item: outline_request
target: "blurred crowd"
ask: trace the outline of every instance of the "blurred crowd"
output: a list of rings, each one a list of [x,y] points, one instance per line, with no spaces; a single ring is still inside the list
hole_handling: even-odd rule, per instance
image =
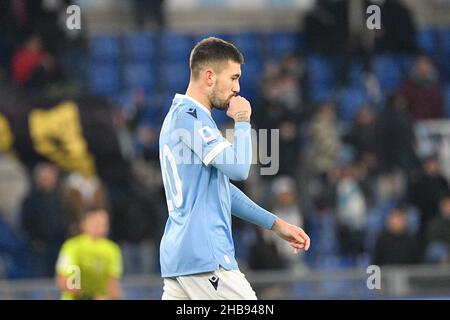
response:
[[[448,79],[435,57],[430,57],[416,42],[416,28],[410,11],[398,1],[386,0],[383,6],[383,32],[369,32],[348,16],[349,8],[364,15],[356,1],[318,1],[316,8],[305,17],[302,33],[305,43],[302,52],[293,51],[265,63],[256,83],[257,89],[253,101],[253,126],[257,129],[279,129],[279,169],[276,175],[260,176],[260,165],[254,166],[248,181],[237,184],[259,204],[290,222],[303,227],[312,237],[311,251],[298,257],[290,252],[289,247],[266,232],[236,219],[234,225],[236,252],[242,268],[255,270],[276,269],[296,271],[305,268],[335,268],[377,265],[404,265],[426,263],[450,263],[450,187],[441,167],[439,150],[423,148],[428,152],[419,152],[415,127],[422,120],[442,120],[445,116],[443,87]],[[65,171],[48,162],[42,162],[29,171],[29,191],[21,201],[14,225],[0,215],[0,264],[4,277],[53,277],[58,250],[66,239],[79,233],[80,219],[84,210],[92,207],[111,208],[111,201],[116,195],[100,177]],[[68,1],[53,1],[54,5],[45,7],[42,1],[0,1],[1,77],[29,95],[79,92],[85,89],[80,83],[86,58],[85,33],[72,34],[62,27],[57,17],[67,5]],[[165,219],[166,210],[158,159],[158,137],[161,119],[168,107],[154,108],[155,98],[140,87],[130,88],[126,100],[117,102],[112,116],[123,156],[131,163],[134,175],[150,192],[147,196],[157,203],[147,215],[159,218],[161,226],[145,231],[147,217],[131,206],[119,209],[121,218],[112,219],[112,239],[117,240],[123,251],[124,274],[158,273],[158,241]],[[408,55],[413,61],[399,83],[391,90],[383,90],[383,84],[374,70],[374,60],[378,53]],[[339,93],[353,81],[352,61],[363,61],[358,84],[367,96],[352,114],[344,116]],[[329,94],[316,96],[312,87],[317,82],[309,64],[311,55],[320,56],[323,61],[337,61],[327,72],[335,74]],[[230,122],[220,117],[222,129],[230,128]],[[159,16],[156,21],[157,29],[163,28],[164,20]],[[143,17],[136,17],[138,25],[144,25]],[[145,6],[144,1],[136,1],[136,5]]]

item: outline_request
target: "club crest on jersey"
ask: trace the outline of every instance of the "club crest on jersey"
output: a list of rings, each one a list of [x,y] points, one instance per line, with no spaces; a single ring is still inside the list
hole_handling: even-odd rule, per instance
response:
[[[203,127],[198,130],[198,131],[202,138],[205,143],[208,144],[208,145],[217,141],[215,135],[210,127],[206,126]]]

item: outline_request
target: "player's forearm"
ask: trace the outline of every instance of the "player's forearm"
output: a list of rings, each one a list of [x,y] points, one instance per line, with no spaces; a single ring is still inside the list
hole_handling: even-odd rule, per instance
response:
[[[231,211],[233,215],[238,217],[249,222],[257,225],[266,229],[271,229],[276,219],[275,215],[264,209],[255,203],[250,199],[241,191],[237,187],[230,183],[231,201]]]
[[[251,126],[249,122],[236,122],[234,130],[234,138],[233,145],[224,149],[220,154],[218,154],[212,162],[213,167],[214,166],[226,175],[232,180],[243,180],[247,179],[252,160]]]
[[[62,292],[67,292],[74,296],[76,298],[80,298],[82,294],[81,289],[74,286],[72,287],[68,285],[69,281],[68,282],[68,277],[60,275],[57,275],[56,280],[57,284],[59,288]]]
[[[109,299],[114,299],[112,300],[120,299],[121,295],[121,289],[120,282],[119,280],[115,278],[111,278],[108,282],[108,293]]]

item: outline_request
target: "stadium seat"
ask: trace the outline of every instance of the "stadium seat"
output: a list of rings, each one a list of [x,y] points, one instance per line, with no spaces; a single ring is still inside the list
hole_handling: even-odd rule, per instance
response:
[[[262,64],[264,61],[265,57],[263,37],[257,33],[239,33],[235,34],[229,34],[229,41],[233,43],[243,54],[246,62],[254,62]]]
[[[228,123],[231,119],[225,114],[227,113],[221,110],[213,109],[211,113],[212,113],[212,116],[219,128],[224,125]]]
[[[242,75],[240,80],[240,84],[241,94],[247,98],[252,100],[256,97],[259,86],[259,80],[261,75],[263,71],[263,65],[255,61],[248,61],[243,64],[241,68],[242,72]]]
[[[438,32],[439,40],[441,44],[441,46],[443,50],[446,54],[450,54],[450,29],[440,29]]]
[[[161,38],[162,58],[170,62],[183,62],[184,64],[188,64],[191,51],[194,45],[194,40],[192,36],[193,35],[177,33],[167,32],[163,34],[162,33]]]
[[[280,59],[284,54],[292,52],[298,52],[302,49],[303,38],[302,34],[294,32],[275,32],[267,34],[267,38],[268,46],[270,57],[271,59],[276,60]]]
[[[190,72],[188,63],[184,62],[179,62],[177,63],[166,63],[163,67],[162,78],[164,85],[166,91],[173,93],[184,93],[186,90],[189,82]]]
[[[355,87],[364,87],[364,68],[362,63],[359,60],[353,59],[349,67],[348,80],[349,85]]]
[[[210,32],[206,33],[199,33],[193,34],[193,38],[194,44],[195,44],[204,39],[210,37],[215,37],[228,41],[230,40],[230,34],[226,33],[218,32]]]
[[[361,89],[357,87],[348,87],[341,90],[338,97],[339,113],[339,117],[342,121],[347,122],[352,122],[360,108],[366,104],[368,99],[365,90]]]
[[[112,63],[118,61],[120,57],[120,50],[119,39],[115,36],[110,36],[104,35],[102,36],[97,36],[93,37],[90,41],[90,50],[91,56],[95,62],[108,62]]]
[[[128,61],[133,62],[150,62],[154,61],[157,56],[158,40],[156,34],[146,33],[133,33],[128,35],[124,39],[124,47]]]
[[[324,56],[316,55],[311,55],[306,58],[306,63],[308,71],[309,79],[312,82],[327,83],[331,84],[335,81],[334,70],[335,70],[333,61]]]
[[[153,69],[151,64],[133,63],[125,66],[125,84],[128,89],[137,88],[143,88],[148,94],[154,91],[156,84],[156,74],[154,69]]]
[[[450,83],[446,83],[448,84],[444,87],[444,93],[443,91],[444,99],[444,113],[445,117],[450,118]]]
[[[332,99],[334,95],[334,90],[332,85],[330,84],[324,84],[317,82],[311,82],[309,85],[309,98],[310,102],[315,103],[323,103]]]
[[[381,90],[384,94],[388,94],[392,92],[396,89],[403,77],[402,64],[401,60],[398,56],[394,55],[389,55],[380,55],[373,58],[372,63],[372,70],[375,74],[379,81]]]
[[[335,75],[334,68],[334,62],[330,59],[326,57],[319,55],[311,55],[306,58],[306,65],[308,74],[308,78],[309,98],[311,102],[316,103],[320,103],[324,102],[328,100],[333,97],[334,91]]]
[[[419,229],[420,221],[420,212],[414,207],[412,207],[407,210],[408,221],[407,224],[408,231],[412,233],[417,233]]]
[[[422,52],[426,54],[431,56],[435,56],[438,52],[439,48],[438,47],[438,40],[437,33],[435,29],[423,29],[418,31],[416,35],[416,40],[419,47]]]
[[[89,71],[89,86],[92,92],[99,95],[111,95],[115,94],[119,91],[120,87],[120,75],[118,66],[114,64],[97,64],[93,63]]]

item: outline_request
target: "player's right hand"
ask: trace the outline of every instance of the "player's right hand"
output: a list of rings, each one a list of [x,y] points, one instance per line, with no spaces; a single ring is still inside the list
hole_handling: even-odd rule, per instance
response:
[[[249,101],[243,97],[241,96],[235,96],[230,99],[229,106],[227,110],[227,115],[231,118],[236,122],[248,122],[250,121],[251,113],[251,106]]]

